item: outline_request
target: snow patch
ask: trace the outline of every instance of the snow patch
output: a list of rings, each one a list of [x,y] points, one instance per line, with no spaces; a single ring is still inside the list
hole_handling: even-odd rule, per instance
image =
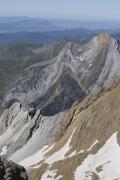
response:
[[[0,156],[6,155],[8,150],[7,147],[8,146],[4,146],[1,151]]]
[[[75,130],[74,130],[72,134],[67,142],[60,150],[56,152],[44,161],[48,164],[52,164],[58,161],[62,160],[66,158],[65,155],[69,150],[70,148],[70,143]]]
[[[78,152],[76,150],[74,151],[68,156],[66,156],[70,158],[75,156],[76,155],[84,153],[86,151],[84,150],[82,150]],[[92,149],[98,142],[98,140],[96,140],[90,147],[90,148],[86,150],[87,151],[93,150]]]
[[[85,60],[80,56],[80,60],[81,62]]]
[[[74,151],[68,156],[66,157],[70,158],[73,157],[77,154],[76,150]]]
[[[90,147],[90,148],[86,150],[88,151],[92,150],[92,149],[98,142],[98,140],[96,140]]]
[[[92,173],[93,173],[97,174],[100,179],[108,180],[119,179],[120,177],[120,168],[119,170],[120,164],[120,147],[117,141],[117,133],[114,133],[101,149],[94,155],[90,154],[76,170],[75,173],[75,180],[79,180],[79,177],[81,177],[81,179],[92,180]],[[102,170],[98,172],[95,168],[102,167]]]
[[[44,160],[45,158],[45,154],[50,151],[53,147],[55,145],[53,145],[50,147],[47,145],[45,146],[39,151],[31,156],[30,156],[19,163],[21,165],[25,167],[25,168],[29,168],[34,165],[40,163],[40,161]],[[41,166],[39,165],[37,166],[36,167],[37,168],[39,168]],[[35,169],[35,165],[34,167]]]

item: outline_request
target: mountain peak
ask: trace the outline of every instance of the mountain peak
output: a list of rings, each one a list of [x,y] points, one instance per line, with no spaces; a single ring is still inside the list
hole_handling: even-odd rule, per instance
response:
[[[109,42],[111,38],[110,34],[105,32],[104,32],[100,34],[99,33],[98,38],[99,42],[104,45],[105,44]]]
[[[110,45],[110,43],[111,37],[109,33],[104,32],[98,35],[99,36],[94,37],[92,41],[95,46],[96,47],[98,52],[100,51],[98,50],[102,50],[100,49],[106,46]]]

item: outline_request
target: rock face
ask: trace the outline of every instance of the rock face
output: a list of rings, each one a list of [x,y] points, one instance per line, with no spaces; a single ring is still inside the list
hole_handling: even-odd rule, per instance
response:
[[[41,63],[43,67],[44,66],[48,65],[52,59],[53,58],[58,55],[66,43],[67,42],[63,40],[59,41],[61,40],[54,42],[54,43],[42,45],[43,44],[36,45],[19,42],[16,42],[0,46],[0,62],[1,66],[0,73],[0,104],[3,97],[11,87],[13,87],[21,81],[30,77],[31,75],[32,77],[32,73],[30,70],[28,73],[25,71],[23,71],[29,67],[30,66],[39,63]]]
[[[3,133],[0,137],[0,154],[4,157],[11,157],[11,159],[18,163],[19,162],[23,160],[25,158],[35,153],[47,144],[47,145],[51,145],[65,130],[68,125],[70,120],[66,118],[68,116],[63,114],[65,113],[60,113],[53,116],[48,117],[40,115],[40,110],[37,111],[33,117],[30,116],[28,111],[23,108],[19,103],[15,103],[10,109],[6,110],[3,114],[0,119],[0,128]],[[63,120],[66,119],[65,121]]]
[[[0,158],[0,180],[28,180],[28,175],[27,177],[26,171],[23,167],[16,164],[11,161],[7,161],[3,160]]]
[[[63,49],[59,54],[59,55],[52,60],[45,66],[43,66],[43,63],[40,63],[31,67],[27,69],[27,72],[31,71],[32,77],[21,82],[20,84],[9,91],[3,100],[2,105],[5,107],[10,107],[14,102],[18,101],[25,107],[32,107],[36,109],[41,108],[44,115],[52,115],[62,111],[69,108],[77,100],[81,101],[96,84],[102,85],[111,78],[112,75],[114,76],[118,73],[112,63],[111,56],[117,61],[119,53],[115,47],[115,40],[110,38],[110,36],[106,34],[102,34],[97,37],[93,38],[90,42],[83,45],[72,43],[67,43]],[[113,70],[113,74],[109,75],[111,71],[108,73],[106,67],[109,63],[109,71],[111,67]],[[117,65],[117,69],[119,66],[119,60]],[[100,74],[102,77],[102,83],[101,81]]]
[[[83,44],[67,43],[58,56],[55,57],[45,64],[43,62],[35,64],[26,69],[26,72],[33,74],[28,78],[23,80],[16,86],[7,93],[2,102],[2,106],[6,108],[0,119],[0,155],[4,158],[8,158],[28,169],[30,180],[59,179],[68,180],[101,179],[107,180],[120,179],[119,171],[117,167],[119,160],[111,158],[112,154],[112,145],[117,148],[116,152],[119,156],[119,114],[120,110],[119,106],[120,98],[119,94],[120,86],[120,54],[118,48],[118,41],[114,39],[107,34],[103,33],[88,42]],[[110,152],[108,157],[106,152]],[[113,169],[114,173],[110,173]],[[116,169],[113,168],[115,165]]]
[[[63,49],[59,54],[59,55],[48,62],[44,64],[43,62],[35,64],[29,68],[26,69],[26,74],[32,74],[21,82],[7,93],[2,102],[2,107],[8,108],[17,101],[28,110],[32,108],[35,109],[41,109],[41,113],[45,116],[51,116],[55,114],[63,111],[71,107],[75,101],[81,101],[94,89],[104,87],[114,78],[119,77],[120,60],[119,62],[120,54],[118,48],[117,41],[109,36],[108,34],[104,33],[94,38],[89,42],[81,45],[73,43],[67,43]]]

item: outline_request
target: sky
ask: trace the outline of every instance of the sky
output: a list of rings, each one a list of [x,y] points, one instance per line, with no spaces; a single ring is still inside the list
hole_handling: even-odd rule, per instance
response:
[[[120,0],[0,0],[0,16],[18,16],[37,17],[47,19],[61,19],[90,20],[99,20],[103,21],[105,20],[116,21],[120,21]]]

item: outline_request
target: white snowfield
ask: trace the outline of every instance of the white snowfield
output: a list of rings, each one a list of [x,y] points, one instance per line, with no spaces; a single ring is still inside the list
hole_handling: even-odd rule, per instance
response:
[[[85,180],[92,180],[92,174],[95,173],[100,179],[101,180],[107,180],[120,179],[120,147],[117,141],[117,132],[110,137],[110,138],[98,152],[94,155],[91,154],[83,161],[82,165],[81,165],[76,169],[74,177],[75,177],[75,180],[80,180],[78,179]],[[101,167],[101,171],[99,172],[95,169],[99,167]]]
[[[41,150],[29,157],[19,163],[21,165],[25,167],[25,168],[29,168],[30,170],[30,167],[34,168],[38,168],[39,166],[40,165],[36,166],[35,165],[39,163],[41,163],[39,162],[45,159],[45,154],[50,151],[53,147],[54,146],[53,144],[50,148],[47,144],[46,146],[44,146]]]
[[[65,157],[65,155],[70,149],[70,143],[73,136],[75,129],[72,134],[66,144],[58,151],[54,153],[54,154],[47,158],[46,155],[54,146],[54,143],[52,146],[48,147],[47,145],[45,146],[39,151],[31,156],[30,156],[19,163],[21,165],[27,168],[29,168],[33,166],[33,168],[35,168],[34,166],[39,167],[35,165],[41,162],[40,161],[44,160],[45,162],[46,163],[50,165],[56,162],[64,159],[68,157]]]

